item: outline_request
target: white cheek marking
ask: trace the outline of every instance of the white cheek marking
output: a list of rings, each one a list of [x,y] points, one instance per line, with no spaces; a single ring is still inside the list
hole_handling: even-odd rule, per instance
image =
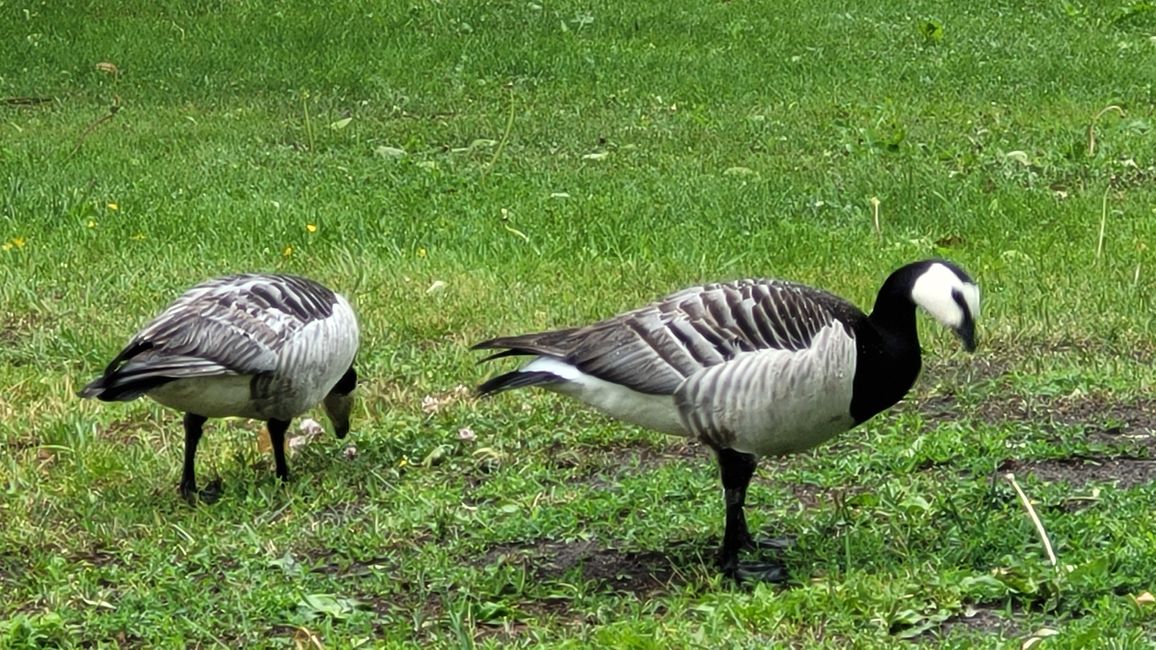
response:
[[[980,291],[978,285],[967,283],[962,286],[962,291],[966,304],[967,304],[973,320],[978,320],[980,316]]]
[[[957,328],[963,323],[964,312],[955,301],[952,295],[953,290],[965,291],[966,287],[955,273],[943,265],[937,263],[930,266],[915,282],[911,292],[912,300],[924,309],[943,325],[950,328]]]

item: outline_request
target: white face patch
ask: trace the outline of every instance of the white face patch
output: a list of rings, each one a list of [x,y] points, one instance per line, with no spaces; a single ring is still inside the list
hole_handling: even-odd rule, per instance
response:
[[[973,320],[978,320],[980,316],[980,291],[977,285],[969,283],[961,283],[961,292],[967,305]]]
[[[963,324],[965,316],[964,311],[954,297],[955,292],[962,296],[973,321],[978,318],[980,302],[978,285],[963,282],[953,271],[943,264],[934,263],[916,280],[911,292],[912,300],[930,314],[944,326],[955,329]]]

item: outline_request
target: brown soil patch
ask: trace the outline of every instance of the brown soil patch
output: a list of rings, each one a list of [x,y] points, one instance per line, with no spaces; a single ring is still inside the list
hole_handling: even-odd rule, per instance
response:
[[[105,566],[117,561],[116,555],[110,550],[99,544],[96,544],[89,547],[87,550],[75,552],[68,557],[69,561],[75,563],[83,563],[91,566],[98,567]]]
[[[1098,394],[1084,394],[1076,396],[991,396],[976,404],[962,404],[953,395],[938,395],[914,402],[904,408],[918,410],[929,427],[964,418],[976,419],[990,424],[1029,423],[1034,427],[1053,432],[1061,428],[1082,427],[1087,435],[1115,444],[1131,441],[1156,450],[1156,398],[1137,398],[1119,400]]]
[[[29,314],[18,316],[10,314],[0,314],[0,345],[9,346],[19,343],[30,335],[45,319],[40,320]]]
[[[1150,436],[1156,434],[1156,399],[1144,398],[1125,401],[1116,400],[1100,395],[1083,395],[1075,397],[1014,397],[986,400],[976,407],[975,416],[983,420],[994,423],[1011,421],[1050,425],[1054,427],[1083,426],[1089,434],[1109,435]]]
[[[1030,370],[1030,361],[1041,357],[1056,356],[1066,356],[1078,359],[1092,359],[1109,357],[1146,365],[1156,364],[1156,345],[1139,343],[1115,343],[1097,339],[1077,339],[1070,337],[1045,341],[999,342],[987,346],[981,339],[979,352],[973,355],[956,355],[949,357],[924,356],[924,367],[916,387],[932,384],[961,385],[993,380],[1013,372]]]
[[[938,627],[912,640],[928,642],[944,638],[956,633],[971,635],[979,633],[1000,638],[1004,638],[1017,635],[1019,631],[1019,625],[1015,620],[1006,618],[994,608],[969,606],[965,611],[954,615],[942,622]]]
[[[1118,457],[1114,458],[1070,458],[1043,460],[1006,460],[999,467],[999,472],[1010,472],[1020,475],[1031,475],[1041,481],[1052,483],[1064,483],[1075,486],[1081,486],[1091,483],[1113,483],[1120,488],[1128,488],[1140,485],[1146,485],[1156,481],[1156,460]]]
[[[915,388],[932,384],[965,385],[997,379],[1012,372],[1015,366],[1015,360],[1003,354],[988,353],[969,357],[935,358],[924,357],[924,367]]]
[[[607,587],[616,592],[637,595],[647,595],[668,590],[672,585],[686,583],[686,578],[679,573],[671,556],[655,551],[626,551],[602,546],[592,541],[563,542],[541,541],[527,544],[515,543],[495,546],[485,553],[479,564],[485,566],[496,564],[513,564],[521,566],[538,580],[553,581],[561,579],[576,569],[581,579]]]
[[[395,566],[394,559],[387,557],[375,557],[364,560],[330,561],[314,566],[310,571],[314,573],[319,573],[344,577],[356,577],[374,574]]]
[[[791,483],[786,486],[793,494],[803,507],[807,509],[813,509],[818,508],[821,504],[820,495],[829,495],[829,490],[820,487],[812,484],[800,483]]]
[[[673,462],[699,462],[710,461],[711,456],[702,445],[695,441],[674,439],[668,445],[657,445],[643,441],[630,442],[604,447],[583,446],[579,447],[568,446],[557,442],[545,451],[547,467],[572,471],[572,479],[595,486],[605,486],[621,477],[641,471],[649,471]]]
[[[107,427],[97,429],[97,434],[100,438],[121,444],[134,445],[140,441],[140,434],[143,424],[141,421],[125,419],[113,420]]]
[[[861,485],[848,485],[833,487],[824,487],[809,483],[788,483],[781,486],[791,492],[803,507],[808,510],[821,507],[824,503],[828,505],[841,503],[870,489]]]

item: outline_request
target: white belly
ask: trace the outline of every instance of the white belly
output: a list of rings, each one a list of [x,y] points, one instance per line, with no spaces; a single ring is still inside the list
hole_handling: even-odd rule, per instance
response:
[[[562,361],[546,357],[538,357],[522,369],[527,372],[549,372],[567,381],[542,387],[576,399],[616,419],[664,433],[682,436],[688,435],[671,395],[658,395],[642,393],[589,375]]]
[[[176,380],[149,391],[148,396],[163,405],[178,410],[212,418],[221,417],[242,417],[268,419],[268,414],[258,411],[251,400],[250,376],[225,375],[221,376],[198,377]]]

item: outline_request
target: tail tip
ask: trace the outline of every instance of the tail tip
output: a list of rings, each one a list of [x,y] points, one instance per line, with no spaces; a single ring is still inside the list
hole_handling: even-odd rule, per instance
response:
[[[525,387],[553,384],[565,381],[564,379],[552,373],[539,371],[514,370],[494,377],[484,382],[477,387],[476,392],[479,397],[487,397],[508,390]]]
[[[104,390],[104,386],[99,379],[88,384],[83,388],[76,392],[77,397],[84,399],[98,398]]]

